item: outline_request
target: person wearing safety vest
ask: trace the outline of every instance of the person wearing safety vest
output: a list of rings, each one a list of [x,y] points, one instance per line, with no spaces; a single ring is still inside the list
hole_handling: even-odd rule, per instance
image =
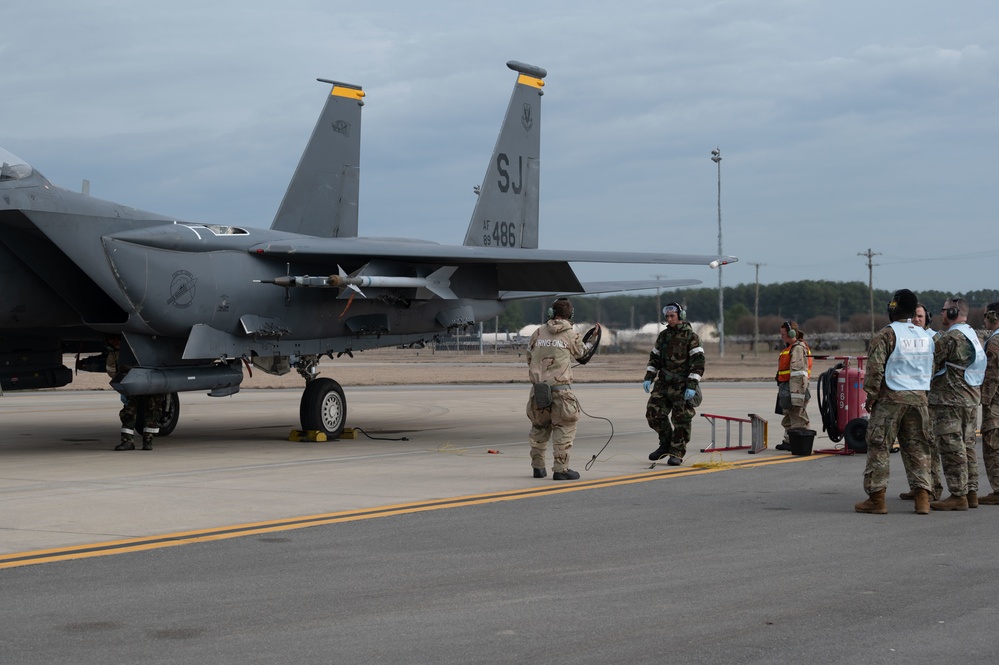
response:
[[[887,308],[890,324],[878,331],[871,340],[863,383],[867,398],[864,406],[870,413],[866,436],[867,450],[863,484],[867,499],[854,505],[857,513],[886,514],[888,510],[885,495],[889,479],[889,444],[897,440],[901,445],[901,457],[915,502],[915,514],[929,515],[932,489],[931,466],[931,424],[928,397],[933,366],[934,341],[932,336],[912,320],[918,301],[914,293],[907,289],[897,290]]]
[[[788,432],[793,429],[808,429],[810,423],[806,408],[810,400],[809,382],[813,361],[811,352],[804,340],[804,335],[795,321],[786,321],[780,325],[780,336],[786,346],[780,355],[777,376],[779,413],[783,413],[782,425],[784,429],[783,441],[774,447],[778,450],[791,450]]]
[[[947,499],[930,503],[933,510],[965,510],[978,507],[978,467],[975,449],[977,409],[981,401],[981,386],[985,376],[986,357],[977,333],[966,323],[970,307],[964,298],[952,297],[943,302],[941,322],[942,330],[937,336],[934,357],[934,372],[929,395],[929,404],[934,436],[950,495]]]

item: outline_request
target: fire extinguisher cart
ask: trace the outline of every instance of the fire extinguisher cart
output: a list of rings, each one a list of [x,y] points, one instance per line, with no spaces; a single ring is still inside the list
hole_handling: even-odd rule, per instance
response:
[[[863,366],[866,356],[834,356],[833,359],[843,361],[818,376],[818,402],[824,430],[834,443],[845,438],[845,445],[830,449],[820,449],[815,452],[839,454],[867,453],[866,435],[869,413],[865,408],[866,396],[863,386],[865,372]]]

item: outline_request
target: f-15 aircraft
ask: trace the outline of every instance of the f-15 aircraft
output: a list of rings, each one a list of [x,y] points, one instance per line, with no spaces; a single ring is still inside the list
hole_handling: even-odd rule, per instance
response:
[[[191,223],[58,188],[26,162],[0,148],[0,383],[5,390],[59,387],[72,381],[72,371],[63,365],[63,353],[101,349],[106,335],[120,335],[124,342],[119,366],[128,367],[110,381],[114,389],[127,396],[205,390],[215,397],[238,392],[246,365],[279,375],[296,369],[306,382],[300,406],[301,429],[321,431],[333,439],[343,432],[347,411],[343,388],[333,379],[319,376],[320,360],[367,349],[419,343],[494,318],[514,299],[611,292],[697,284],[699,280],[580,283],[569,264],[577,262],[720,265],[737,260],[729,256],[538,249],[541,101],[546,70],[511,60],[507,65],[518,75],[462,246],[419,240],[357,237],[361,111],[365,94],[360,86],[322,79],[332,89],[270,228]]]

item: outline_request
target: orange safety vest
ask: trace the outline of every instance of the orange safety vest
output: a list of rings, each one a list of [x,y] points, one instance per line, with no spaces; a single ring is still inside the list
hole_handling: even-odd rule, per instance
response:
[[[792,347],[796,344],[800,344],[805,347],[808,366],[808,376],[810,379],[813,363],[813,358],[810,349],[806,343],[802,341],[800,342],[795,342],[785,348],[781,353],[779,357],[779,366],[777,376],[777,381],[781,383],[790,381],[790,367],[791,359],[790,354]]]

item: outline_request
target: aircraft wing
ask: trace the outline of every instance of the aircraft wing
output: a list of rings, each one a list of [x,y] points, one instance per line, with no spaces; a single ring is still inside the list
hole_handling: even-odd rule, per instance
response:
[[[528,291],[509,291],[501,292],[499,297],[500,301],[508,301],[528,299],[543,297],[564,297],[656,289],[685,287],[701,284],[702,280],[690,279],[675,279],[673,280],[642,280],[624,281],[586,282],[582,283],[583,291],[548,292]]]
[[[522,249],[503,247],[458,246],[408,240],[363,238],[297,238],[292,240],[273,241],[254,245],[247,250],[252,254],[283,260],[294,258],[317,263],[328,261],[332,264],[344,257],[363,259],[386,259],[396,261],[450,264],[454,265],[482,263],[561,263],[586,262],[643,264],[720,265],[736,262],[737,257],[727,256],[661,253],[570,250]]]

